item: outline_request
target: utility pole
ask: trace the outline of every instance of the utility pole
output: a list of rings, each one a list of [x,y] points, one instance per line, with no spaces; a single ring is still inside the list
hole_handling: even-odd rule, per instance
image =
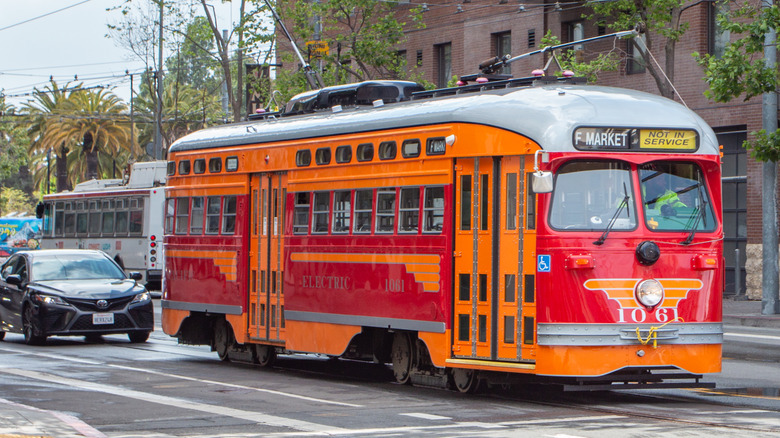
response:
[[[221,86],[222,94],[222,101],[221,99],[223,114],[224,112],[224,123],[227,124],[230,118],[229,109],[229,104],[227,84],[226,77],[223,77],[222,88]],[[223,29],[222,34],[224,41],[227,41],[228,33],[227,29]],[[239,94],[242,90],[238,90]]]
[[[159,41],[158,68],[155,76],[157,80],[156,85],[157,92],[156,107],[156,119],[154,137],[154,160],[162,160],[162,117],[163,79],[163,26],[164,4],[164,0],[159,0],[160,9],[159,22]]]
[[[135,137],[134,136],[134,109],[133,94],[134,90],[133,79],[133,75],[134,74],[130,73],[130,132],[131,150],[135,151],[134,150]],[[133,151],[133,155],[135,154]]]
[[[762,273],[762,314],[768,315],[780,313],[778,306],[778,273],[779,269],[778,262],[777,186],[777,169],[778,163],[774,161],[767,161],[762,164],[762,212],[763,234],[762,244],[763,248],[762,255],[763,268]],[[772,135],[778,128],[777,118],[778,106],[777,89],[763,94],[762,99],[762,126],[767,135]],[[776,59],[777,55],[776,42],[776,29],[770,27],[765,35],[764,54],[766,67],[772,71],[776,70]],[[773,0],[761,0],[761,8],[768,11],[772,6]]]

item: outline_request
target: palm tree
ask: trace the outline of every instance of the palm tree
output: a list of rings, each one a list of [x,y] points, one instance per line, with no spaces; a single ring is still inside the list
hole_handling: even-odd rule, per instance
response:
[[[122,114],[127,108],[123,101],[109,90],[84,90],[74,91],[64,105],[65,114],[50,123],[51,127],[47,131],[45,139],[54,143],[74,144],[80,146],[84,159],[85,167],[83,177],[88,180],[101,177],[106,173],[105,164],[101,165],[99,158],[101,151],[115,157],[123,150],[134,154],[135,152],[130,136],[129,124]]]
[[[56,154],[56,192],[73,189],[68,177],[68,163],[67,157],[72,145],[63,141],[53,142],[47,139],[47,133],[53,118],[63,113],[65,104],[69,99],[74,89],[78,89],[81,85],[71,88],[68,83],[61,89],[56,82],[52,80],[50,85],[48,85],[42,90],[35,88],[33,94],[33,99],[23,105],[29,116],[28,134],[31,140],[30,147],[31,155],[40,157],[45,156],[50,149]]]

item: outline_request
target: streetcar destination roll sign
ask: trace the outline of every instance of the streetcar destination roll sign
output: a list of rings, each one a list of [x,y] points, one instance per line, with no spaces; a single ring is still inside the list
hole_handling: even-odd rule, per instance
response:
[[[581,127],[574,130],[573,137],[573,146],[579,150],[603,150],[644,151],[668,151],[693,152],[698,149],[698,136],[696,131],[692,130],[629,128]]]

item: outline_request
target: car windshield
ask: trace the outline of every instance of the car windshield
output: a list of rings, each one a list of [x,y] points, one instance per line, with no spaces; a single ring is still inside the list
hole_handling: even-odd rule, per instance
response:
[[[86,279],[126,279],[125,273],[109,259],[99,254],[38,254],[33,258],[32,267],[32,281]]]
[[[550,226],[562,230],[579,230],[602,231],[612,222],[612,230],[630,230],[636,227],[636,210],[632,187],[630,167],[627,163],[616,161],[575,161],[563,164],[556,174],[549,220]]]
[[[639,166],[639,173],[642,190],[642,204],[645,214],[645,219],[648,229],[656,231],[712,231],[715,227],[714,214],[701,171],[697,164],[680,162],[655,162]]]

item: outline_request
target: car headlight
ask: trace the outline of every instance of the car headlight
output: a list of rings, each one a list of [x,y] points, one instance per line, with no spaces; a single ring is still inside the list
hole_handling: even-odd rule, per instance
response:
[[[32,295],[32,300],[40,304],[47,304],[49,305],[54,304],[58,305],[69,306],[69,304],[61,298],[56,296],[46,295],[40,294]]]
[[[146,302],[151,300],[151,295],[147,292],[136,294],[130,304],[141,303]]]
[[[654,307],[661,303],[664,297],[664,290],[662,285],[656,280],[651,279],[640,282],[637,287],[635,294],[638,301],[643,305],[649,308]]]

